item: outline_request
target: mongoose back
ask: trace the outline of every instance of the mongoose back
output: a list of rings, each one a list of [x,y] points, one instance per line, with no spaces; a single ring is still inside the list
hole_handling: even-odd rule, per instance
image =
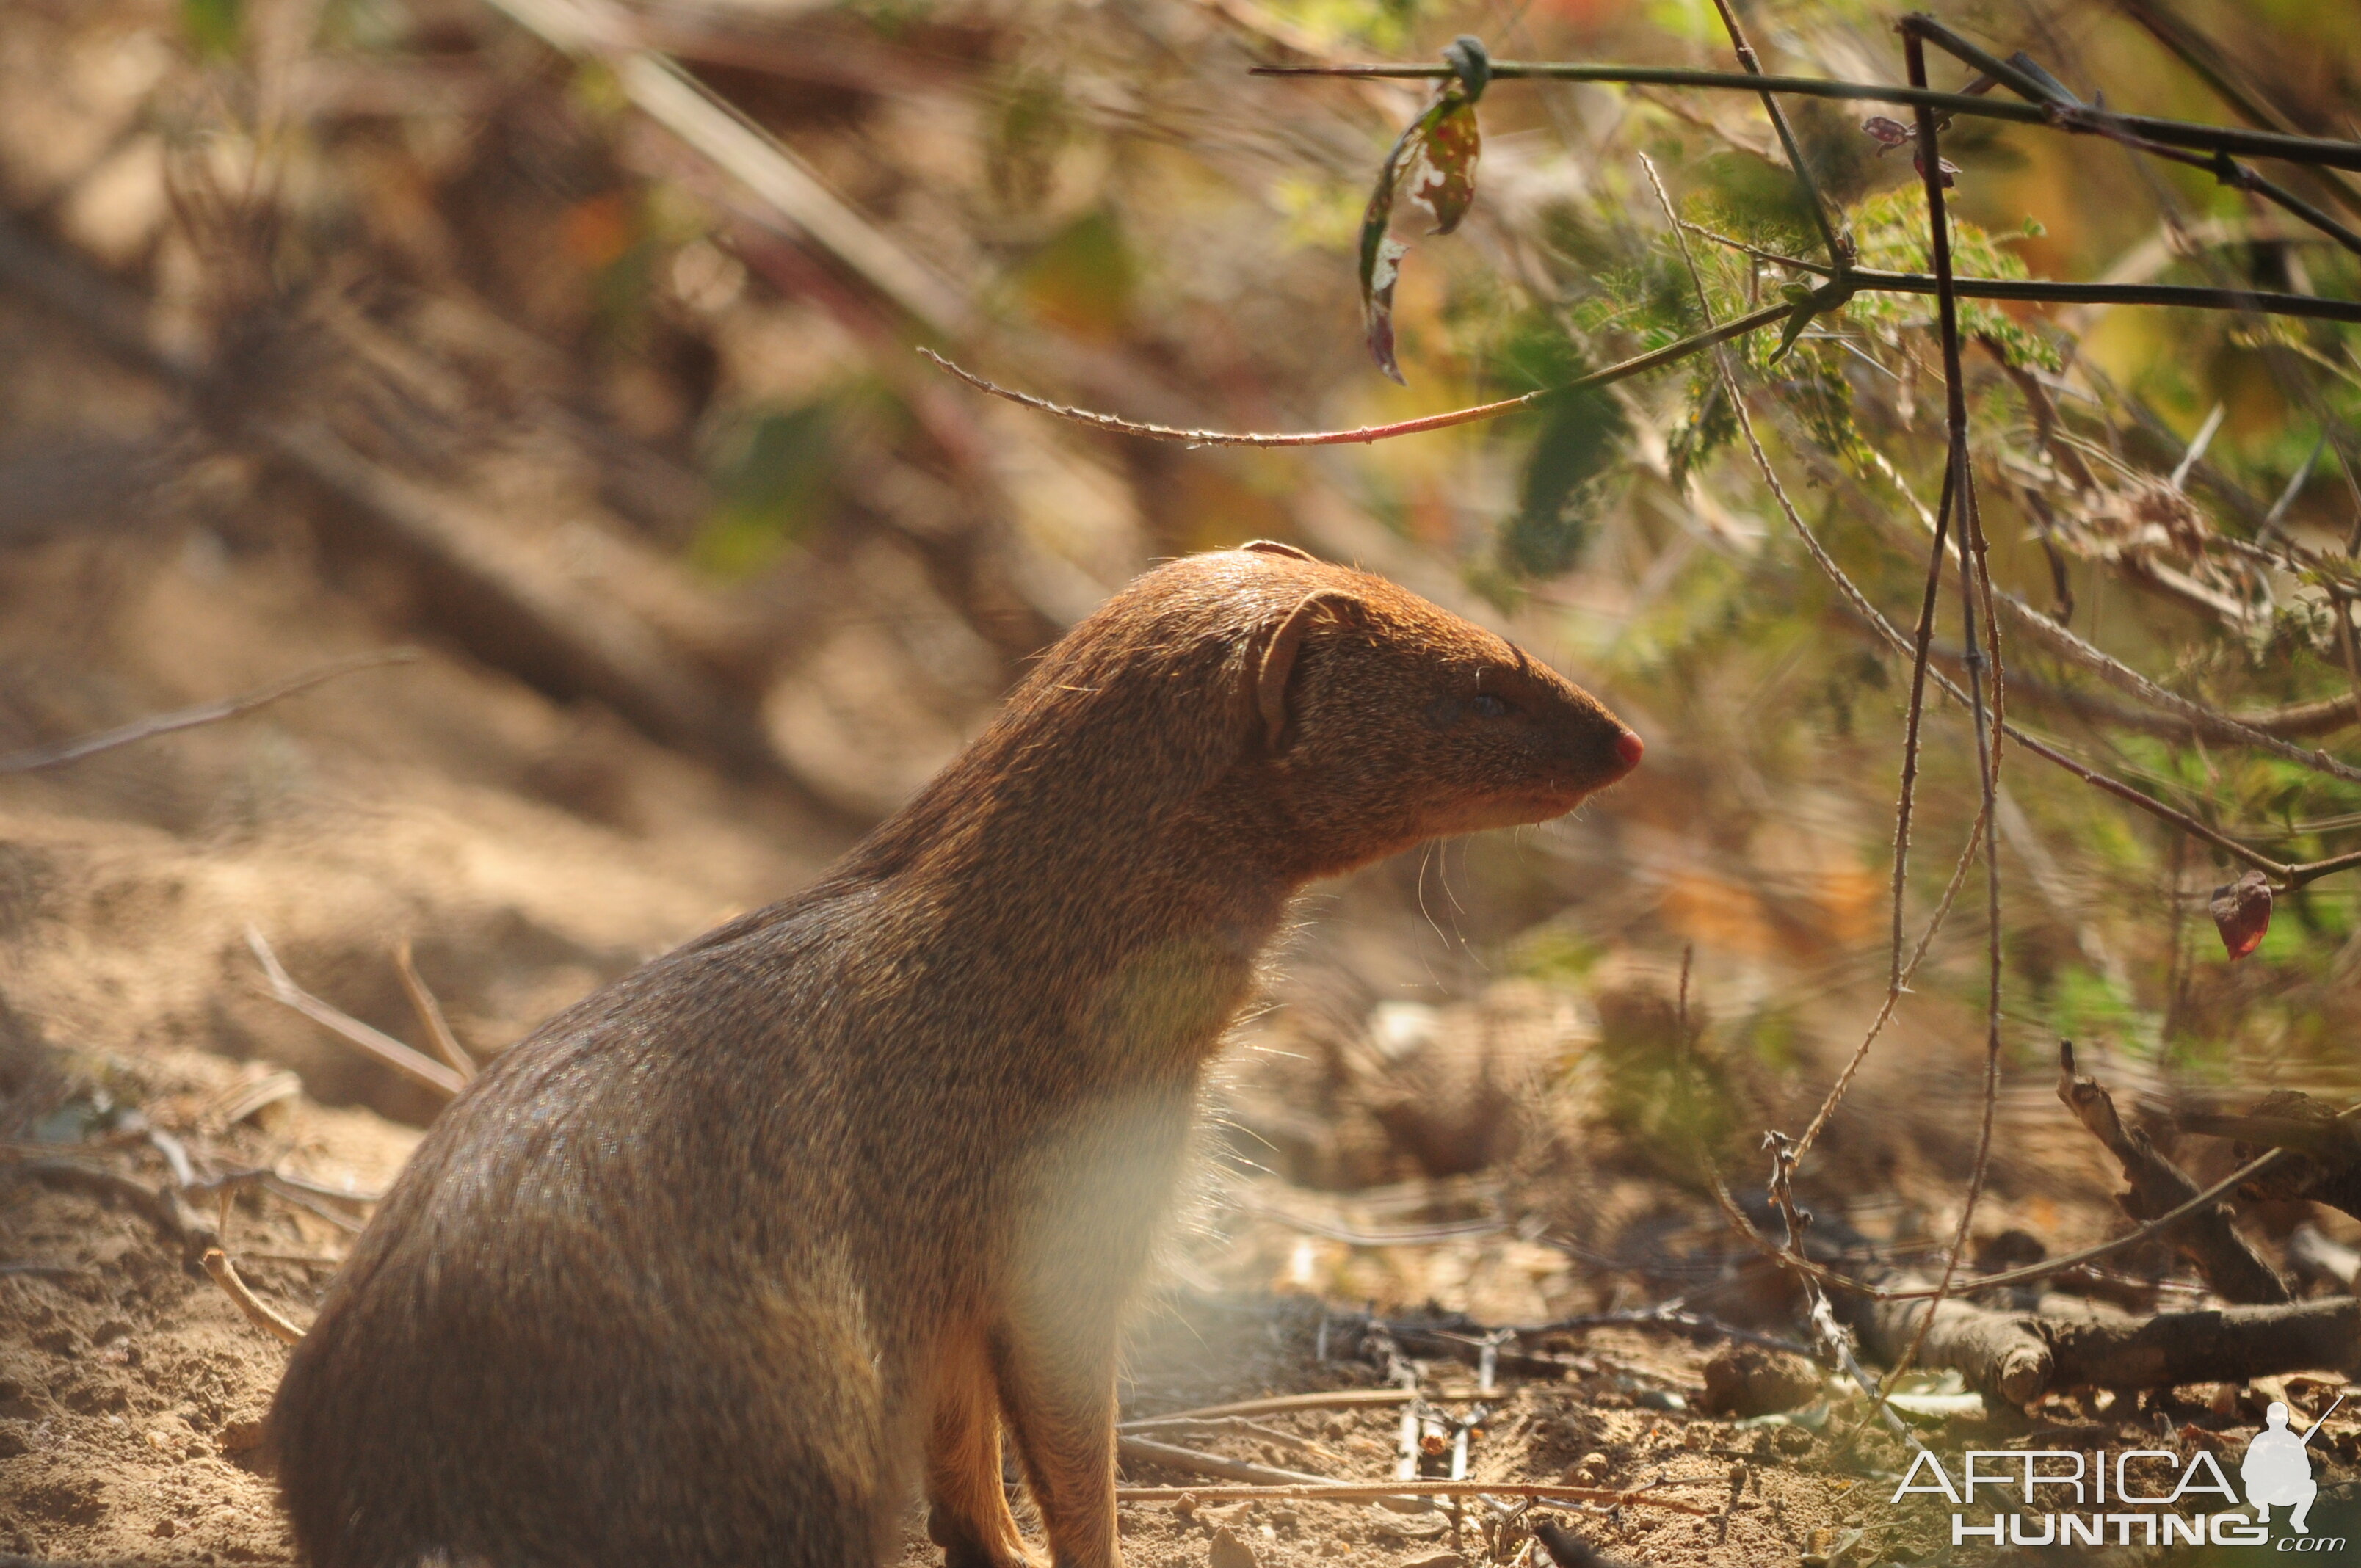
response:
[[[1201,1078],[1299,888],[1436,836],[1550,818],[1631,771],[1641,741],[1595,700],[1505,641],[1381,579],[1266,544],[1185,558],[1144,575],[1051,648],[975,743],[807,891],[715,931],[590,996],[504,1055],[446,1109],[380,1206],[290,1363],[272,1413],[286,1507],[314,1568],[862,1568],[891,1554],[909,1494],[922,1487],[953,1568],[1018,1568],[1030,1561],[1002,1488],[1005,1422],[1060,1568],[1118,1565],[1113,1460],[1117,1327],[1186,1162]]]

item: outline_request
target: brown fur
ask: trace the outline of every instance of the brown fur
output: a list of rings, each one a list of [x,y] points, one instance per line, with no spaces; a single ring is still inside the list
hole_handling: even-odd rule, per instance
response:
[[[1050,650],[982,738],[811,890],[704,937],[589,998],[508,1053],[445,1111],[378,1212],[291,1363],[273,1411],[286,1500],[302,1544],[318,1568],[482,1563],[506,1568],[643,1564],[857,1568],[888,1556],[906,1487],[923,1484],[950,1564],[1011,1568],[1028,1560],[1001,1488],[1002,1425],[1012,1434],[1060,1568],[1118,1563],[1112,1483],[1116,1327],[1185,1159],[1202,1069],[1252,983],[1257,962],[1299,887],[1441,834],[1554,817],[1627,771],[1637,743],[1599,704],[1505,642],[1383,581],[1271,545],[1183,559],[1143,576]]]

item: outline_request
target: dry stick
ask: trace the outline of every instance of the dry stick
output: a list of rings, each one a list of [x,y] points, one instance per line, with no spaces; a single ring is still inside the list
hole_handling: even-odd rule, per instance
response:
[[[1176,1502],[1188,1497],[1202,1502],[1259,1500],[1364,1502],[1405,1499],[1412,1495],[1400,1481],[1385,1483],[1330,1483],[1320,1485],[1208,1486],[1118,1486],[1115,1497],[1119,1502]],[[1715,1510],[1675,1499],[1653,1492],[1622,1491],[1563,1485],[1480,1481],[1421,1480],[1415,1482],[1416,1497],[1506,1497],[1658,1508],[1704,1518],[1715,1518]],[[1697,1477],[1697,1484],[1719,1484],[1719,1477]]]
[[[1110,433],[1202,446],[1305,447],[1370,443],[1495,419],[1567,392],[1600,386],[1667,365],[1793,315],[1795,306],[1783,300],[1704,333],[1640,355],[1575,380],[1515,397],[1389,423],[1347,429],[1294,432],[1246,432],[1179,428],[1060,403],[1000,385],[923,346],[917,351],[975,389],[1014,403]],[[1952,280],[1960,297],[2042,302],[2179,305],[2361,323],[2361,303],[2302,295],[2170,285],[2130,285],[1970,278]],[[1929,276],[1851,268],[1841,275],[1847,291],[1934,295],[1938,281]],[[1829,269],[1809,263],[1795,262],[1801,269],[1826,275]],[[1832,296],[1827,309],[1843,302]]]
[[[1888,991],[1872,1023],[1799,1140],[1784,1153],[1789,1168],[1801,1161],[1828,1124],[1896,1007],[1904,990],[1945,922],[1974,858],[1980,835],[1990,817],[1993,804],[1987,800],[1962,850],[1939,905],[1905,969],[1900,955],[1903,924],[1902,850],[1898,849],[1894,899],[1894,949]],[[1941,560],[1940,522],[1921,617],[1920,636],[1914,652],[1914,686],[1909,736],[1906,742],[1902,806],[1897,827],[1898,844],[1906,846],[1908,805],[1917,753],[1917,720],[1922,710],[1927,652]],[[1792,507],[1756,433],[1724,354],[1716,355],[1722,383],[1757,466],[1783,508],[1807,540],[1811,537]],[[1710,322],[1710,306],[1667,192],[1652,161],[1643,153],[1640,158],[1664,209],[1675,224],[1675,233],[1702,309]],[[1946,468],[1945,510],[1952,495],[1951,471]],[[1683,979],[1685,998],[1687,969],[1685,955]]]
[[[1808,1318],[1828,1355],[1877,1401],[1872,1418],[1881,1414],[1892,1429],[1914,1448],[1921,1446],[1901,1420],[1883,1405],[1882,1394],[1855,1358],[1828,1299],[1817,1284],[1807,1278],[1803,1283],[1808,1305]],[[1767,484],[1800,530],[1802,525],[1757,437],[1726,353],[1716,348],[1714,361],[1722,388]],[[1769,1196],[1786,1227],[1787,1252],[1798,1252],[1803,1223],[1793,1202],[1791,1180],[1797,1155],[1794,1146],[1773,1132],[1767,1140],[1774,1149]],[[1902,982],[1897,974],[1877,1020],[1809,1130],[1816,1137],[1871,1047],[1899,995]],[[1652,161],[1642,153],[1640,159],[1669,219],[1702,310],[1711,320],[1711,306],[1668,194]],[[1714,1192],[1727,1213],[1751,1234],[1752,1229],[1731,1197],[1709,1151],[1700,1150]],[[1942,922],[1972,857],[1972,839],[1954,873],[1954,878],[1918,951],[1921,957]],[[1687,1000],[1691,951],[1685,947],[1679,992],[1682,1039],[1687,1035]]]
[[[28,772],[59,765],[142,740],[238,717],[340,676],[363,670],[412,662],[422,656],[419,650],[406,647],[354,655],[232,697],[155,715],[98,733],[0,756],[0,773]]]
[[[269,994],[275,1000],[307,1017],[372,1057],[429,1088],[449,1096],[457,1094],[467,1082],[457,1072],[296,986],[258,927],[248,924],[246,938],[269,981]]]
[[[1329,1484],[1329,1477],[1232,1460],[1141,1437],[1119,1434],[1117,1438],[1117,1457],[1163,1468],[1257,1485],[1276,1486],[1323,1486]]]
[[[478,1072],[477,1063],[456,1038],[438,1000],[416,969],[411,938],[405,935],[395,947],[394,957],[399,976],[421,1024],[436,1050],[463,1080],[471,1080]]]
[[[1959,492],[1958,468],[1947,459],[1919,616],[1914,634],[1911,688],[1906,708],[1902,766],[1898,787],[1892,886],[1892,922],[1889,992],[1897,994],[1901,989],[1909,846],[1921,743],[1927,683],[1948,532]]]
[[[1950,286],[1952,266],[1937,116],[1923,104],[1916,108],[1917,147],[1929,216],[1931,261],[1941,286],[1938,298],[1947,395],[1947,473],[1953,475],[1950,499],[1960,521],[1962,620],[1984,815],[1988,956],[1987,1033],[1984,1090],[1977,1146],[1960,1216],[1929,1307],[1919,1318],[1911,1342],[1887,1372],[1853,1438],[1884,1409],[1892,1390],[1913,1365],[1955,1280],[1988,1174],[1998,1096],[2001,1053],[2002,941],[1996,810],[2003,684],[1996,624],[1988,594],[1979,605],[1978,587],[1990,582],[1985,542],[1975,503],[1957,299]],[[1904,23],[1905,57],[1913,85],[1925,86],[1927,79],[1923,39],[1913,17]],[[1982,679],[1984,660],[1978,649],[1980,609],[1993,655],[1993,726],[1988,732]]]
[[[979,390],[1062,419],[1115,433],[1198,445],[1285,447],[1363,444],[1496,418],[1572,391],[1609,384],[1687,357],[1701,350],[1784,319],[1793,313],[1793,304],[1785,302],[1751,313],[1716,328],[1642,354],[1563,384],[1469,408],[1389,423],[1346,430],[1290,433],[1247,433],[1180,429],[1076,408],[1003,387],[923,346],[917,352]]]
[[[256,1296],[238,1275],[226,1253],[219,1247],[211,1247],[203,1255],[202,1263],[207,1274],[236,1303],[253,1324],[287,1343],[293,1344],[304,1337],[304,1332]]]
[[[2255,130],[2116,113],[2089,106],[2023,104],[1967,93],[1789,75],[1760,75],[1673,67],[1641,67],[1549,61],[1494,60],[1489,80],[1535,80],[1719,89],[1906,105],[1941,113],[2037,125],[2081,135],[2134,135],[2171,146],[2361,171],[2361,142]],[[1349,64],[1252,68],[1252,75],[1438,80],[1454,74],[1448,65]]]
[[[1832,266],[1842,269],[1851,258],[1839,237],[1826,212],[1823,198],[1810,174],[1789,122],[1773,93],[1765,89],[1759,97],[1779,137],[1797,183],[1812,213]],[[1729,0],[1714,0],[1742,70],[1750,76],[1762,76],[1761,65]]]
[[[2361,852],[2292,868],[2271,861],[2199,821],[2084,765],[2064,752],[2004,722],[2004,733],[2019,746],[2264,870],[2294,883],[2361,862]],[[1978,1288],[2000,1288],[2048,1277],[2141,1243],[2275,1165],[2282,1151],[2271,1151],[2233,1173],[2184,1205],[2123,1235],[2042,1263],[1979,1277]],[[1797,510],[1770,464],[1742,402],[1736,409],[1742,433],[1777,505],[1817,565],[1868,624],[1898,653],[1910,653],[1912,645],[1841,568]],[[1713,1185],[1718,1201],[1739,1233],[1766,1255],[1815,1280],[1876,1300],[1924,1299],[1936,1294],[1931,1288],[1894,1289],[1876,1287],[1826,1267],[1757,1231],[1714,1172]],[[1965,707],[1969,696],[1940,673],[1930,674],[1937,686]],[[2343,1112],[2344,1116],[2361,1114],[2361,1101]]]
[[[2119,1163],[2130,1190],[2116,1196],[2116,1202],[2133,1220],[2146,1219],[2187,1200],[2198,1185],[2179,1166],[2157,1149],[2143,1130],[2125,1126],[2108,1090],[2095,1077],[2078,1072],[2071,1041],[2060,1041],[2058,1098]],[[2176,1253],[2195,1265],[2213,1294],[2240,1304],[2285,1304],[2293,1299],[2286,1280],[2234,1226],[2230,1207],[2223,1203],[2194,1216],[2169,1239]]]
[[[1174,1420],[1255,1415],[1305,1409],[1339,1408],[1411,1402],[1422,1397],[1413,1389],[1397,1388],[1355,1389],[1282,1396],[1202,1407],[1164,1415],[1118,1422],[1118,1431]],[[1439,1393],[1431,1398],[1446,1398],[1458,1397]]]

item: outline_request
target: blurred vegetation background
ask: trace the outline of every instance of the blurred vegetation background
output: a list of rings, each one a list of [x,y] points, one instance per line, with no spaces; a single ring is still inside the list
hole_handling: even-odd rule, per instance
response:
[[[1704,359],[1482,423],[1361,447],[1206,450],[1112,436],[981,397],[916,355],[920,344],[1053,400],[1187,427],[1295,431],[1394,421],[1551,385],[1699,326],[1691,278],[1640,155],[1695,225],[1788,255],[1814,243],[1760,104],[1741,95],[1506,82],[1485,94],[1477,200],[1457,233],[1413,244],[1398,289],[1400,387],[1365,354],[1353,248],[1371,180],[1423,84],[1252,78],[1254,63],[1433,58],[1461,32],[1503,57],[1727,67],[1730,46],[1709,0],[14,0],[0,16],[0,747],[29,746],[396,641],[432,652],[216,732],[0,783],[10,997],[30,1033],[75,1050],[189,1047],[296,1062],[314,1092],[421,1119],[429,1107],[243,996],[243,921],[272,911],[291,967],[360,1017],[407,1026],[383,951],[407,933],[471,1046],[494,1050],[597,979],[799,880],[947,761],[1039,647],[1154,559],[1268,536],[1365,565],[1513,634],[1605,698],[1649,740],[1644,773],[1568,822],[1440,847],[1326,890],[1224,1102],[1237,1159],[1300,1194],[1443,1177],[1527,1180],[1539,1234],[1609,1267],[1631,1215],[1697,1194],[1700,1146],[1751,1169],[1763,1128],[1799,1129],[1883,996],[1905,667],[1893,661],[1813,565],[1763,488]],[[1967,375],[1997,582],[2164,686],[2350,757],[2361,337],[2350,326],[2175,309],[1977,306]],[[2361,1089],[2353,872],[2285,894],[2258,952],[2232,962],[2205,909],[2237,870],[2212,850],[2012,749],[2000,800],[2006,1078],[1992,1223],[2103,1231],[2105,1176],[2051,1096],[2059,1036],[2148,1096]],[[2361,261],[2233,188],[2098,139],[1963,119],[1947,137],[1966,270],[2361,296]],[[1736,355],[1768,451],[1805,517],[1892,619],[1915,616],[1944,440],[1931,300],[1862,297],[1774,359],[1775,333]],[[2356,136],[2361,16],[2297,0],[1995,0],[1942,6],[1943,20],[2120,109],[2230,124],[2235,112],[2158,33],[2177,23],[2298,129]],[[1972,878],[1806,1179],[1897,1245],[1954,1217],[1980,1093],[1986,928]],[[2105,771],[2290,862],[2354,848],[2361,789],[2286,760],[2191,736],[2003,622],[2016,717]],[[1857,106],[1794,102],[1806,154],[1873,265],[1923,269],[1925,214],[1906,152],[1886,157]],[[1894,10],[1848,0],[1779,0],[1741,9],[1768,70],[1900,81]],[[1970,721],[1930,703],[1908,912],[1913,938],[1949,880],[1979,798]],[[1717,315],[1777,296],[1787,274],[1688,234]],[[1265,1277],[1358,1288],[1354,1262],[1273,1243]],[[1689,950],[1691,1028],[1670,1001]],[[2324,204],[2353,185],[2290,174]]]

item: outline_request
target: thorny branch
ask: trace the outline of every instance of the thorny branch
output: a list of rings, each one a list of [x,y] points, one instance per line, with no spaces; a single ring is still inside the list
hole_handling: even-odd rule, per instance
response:
[[[1960,334],[1952,276],[1950,243],[1937,115],[1923,104],[1916,108],[1920,163],[1929,217],[1931,261],[1938,287],[1938,320],[1946,382],[1947,448],[1945,498],[1960,522],[1961,610],[1982,797],[1987,917],[1987,1030],[1983,1091],[1975,1156],[1959,1220],[1929,1310],[1920,1316],[1909,1345],[1894,1363],[1872,1402],[1880,1410],[1900,1377],[1910,1369],[1956,1277],[1988,1175],[1999,1091],[2003,966],[2000,878],[1996,835],[2000,728],[2004,710],[2004,676],[1997,627],[1992,608],[1987,548],[1975,502]],[[1906,64],[1914,86],[1927,83],[1924,42],[1915,16],[1903,24]],[[1979,623],[1991,650],[1992,727],[1987,729],[1983,679],[1985,658],[1979,650]],[[1931,603],[1943,543],[1939,516],[1929,582]],[[1915,684],[1923,683],[1928,647],[1923,640],[1915,650]],[[1922,630],[1931,632],[1931,618],[1922,620]]]
[[[1929,108],[1948,115],[1966,115],[2045,126],[2078,134],[2114,137],[2130,135],[2170,146],[2361,171],[2361,142],[2208,125],[2053,104],[2022,104],[1966,93],[1788,75],[1763,75],[1670,67],[1493,60],[1490,80],[1538,80],[1701,88],[1787,94]],[[1254,75],[1435,80],[1451,74],[1448,66],[1400,64],[1257,66]]]
[[[420,656],[416,649],[400,648],[355,655],[233,697],[149,717],[98,733],[0,756],[0,773],[28,772],[59,765],[149,739],[236,718],[350,673],[414,661]]]

